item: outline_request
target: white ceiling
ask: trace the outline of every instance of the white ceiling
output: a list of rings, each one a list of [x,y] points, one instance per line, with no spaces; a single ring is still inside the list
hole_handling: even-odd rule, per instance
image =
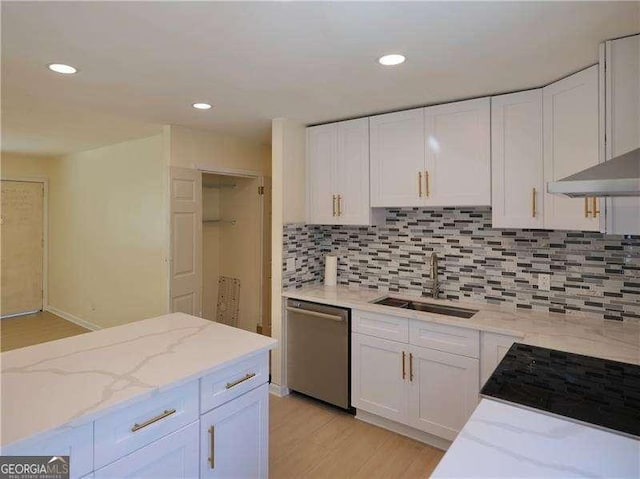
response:
[[[76,151],[157,132],[162,124],[175,124],[226,132],[269,142],[271,118],[284,117],[315,123],[542,85],[596,62],[599,41],[640,31],[640,2],[417,3],[385,2],[372,3],[262,2],[2,2],[2,150],[50,154]],[[381,67],[375,59],[391,51],[405,54],[408,62],[398,67]],[[81,72],[72,76],[56,75],[45,68],[52,61],[77,66]],[[215,106],[211,111],[196,111],[189,106],[193,101],[208,101]]]

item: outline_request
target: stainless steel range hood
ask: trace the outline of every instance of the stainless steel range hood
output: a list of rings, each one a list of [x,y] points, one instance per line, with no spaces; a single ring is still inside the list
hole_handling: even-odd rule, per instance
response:
[[[634,150],[555,182],[548,183],[547,192],[554,194],[559,194],[574,198],[579,197],[608,197],[631,196],[640,196],[640,148]]]

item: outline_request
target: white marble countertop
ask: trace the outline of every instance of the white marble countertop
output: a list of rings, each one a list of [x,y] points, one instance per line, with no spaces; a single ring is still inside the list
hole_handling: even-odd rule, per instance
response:
[[[272,349],[277,341],[267,337],[181,313],[180,312],[6,352],[0,354],[0,393],[1,403],[0,446],[8,445],[40,433],[50,434],[60,429],[86,423],[132,401],[150,397],[160,391],[186,382],[213,372],[232,362],[258,352]]]
[[[515,336],[523,343],[585,355],[635,364],[640,364],[640,322],[631,320],[623,321],[604,320],[583,314],[567,315],[555,313],[546,313],[502,308],[490,304],[415,297],[362,288],[342,286],[329,287],[316,284],[293,290],[282,291],[285,297],[387,314]],[[372,302],[387,296],[411,299],[470,308],[480,310],[472,318],[466,319],[372,304]]]
[[[571,477],[592,478],[640,478],[640,441],[624,436],[556,417],[487,399],[483,399],[453,443],[431,476],[436,479],[451,478],[567,478]]]

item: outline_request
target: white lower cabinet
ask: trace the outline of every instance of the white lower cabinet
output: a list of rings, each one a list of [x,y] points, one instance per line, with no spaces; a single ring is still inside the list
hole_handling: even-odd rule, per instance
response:
[[[352,333],[352,403],[355,407],[380,416],[399,422],[406,422],[408,418],[408,391],[406,387],[406,380],[408,373],[407,364],[408,346],[409,345],[356,333]]]
[[[481,378],[480,383],[481,387],[484,385],[505,355],[511,346],[511,345],[519,339],[513,336],[487,332],[483,332],[481,342]]]
[[[409,398],[409,425],[413,427],[452,441],[471,415],[478,403],[479,385],[479,361],[476,359],[426,348],[411,346],[409,350],[411,362],[411,374]]]
[[[352,333],[352,405],[358,409],[398,422],[449,440],[454,439],[476,407],[479,399],[479,359],[419,346],[406,342],[392,341],[359,333]],[[436,325],[440,334],[446,333],[445,329],[450,327],[452,335],[461,328]],[[428,325],[432,323],[412,320],[411,326],[415,331],[422,325]],[[353,317],[358,318],[361,312],[355,312]],[[458,349],[458,344],[451,344],[454,350]],[[476,334],[476,342],[480,340],[476,331],[472,331]],[[443,341],[439,346],[447,347]]]
[[[268,474],[268,383],[263,385],[201,416],[200,423],[200,478],[266,478]]]
[[[198,458],[199,446],[199,423],[196,421],[112,463],[94,472],[94,479],[122,479],[129,478],[152,479],[199,478],[199,462]]]

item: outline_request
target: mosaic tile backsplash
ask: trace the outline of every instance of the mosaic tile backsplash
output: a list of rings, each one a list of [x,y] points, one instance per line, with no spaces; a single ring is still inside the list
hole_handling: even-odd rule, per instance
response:
[[[430,287],[429,257],[434,250],[438,254],[441,297],[498,303],[509,303],[518,308],[565,313],[580,311],[595,313],[606,319],[640,318],[640,236],[627,237],[588,232],[508,229],[492,229],[490,208],[445,208],[437,209],[402,208],[386,210],[385,225],[372,227],[285,225],[284,246],[283,287],[297,287],[323,281],[325,255],[330,253],[338,255],[338,283],[345,285],[353,285],[409,294],[428,294]],[[540,273],[551,275],[551,291],[542,291],[537,288]],[[286,272],[286,260],[296,258],[296,272]]]

